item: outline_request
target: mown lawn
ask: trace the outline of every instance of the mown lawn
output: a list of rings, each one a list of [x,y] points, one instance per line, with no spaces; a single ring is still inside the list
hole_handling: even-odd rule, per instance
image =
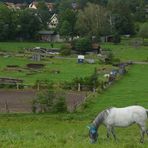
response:
[[[134,125],[127,128],[117,128],[116,131],[118,139],[117,143],[112,139],[107,141],[106,134],[106,130],[102,125],[99,130],[99,141],[95,144],[90,144],[88,137],[88,129],[85,127],[90,123],[92,119],[94,119],[98,112],[108,107],[113,106],[123,107],[124,106],[136,104],[142,105],[148,109],[148,88],[147,90],[148,78],[147,76],[148,72],[148,65],[134,65],[131,69],[127,75],[117,82],[111,87],[100,95],[91,98],[88,102],[87,107],[83,110],[79,112],[71,114],[38,114],[34,115],[32,114],[4,115],[0,115],[1,118],[0,123],[0,146],[5,148],[10,147],[20,148],[18,147],[31,147],[40,148],[44,147],[58,148],[70,148],[68,147],[77,148],[92,148],[96,147],[107,148],[107,147],[114,148],[148,148],[148,137],[145,137],[145,143],[140,145],[139,140],[140,132],[138,126]]]

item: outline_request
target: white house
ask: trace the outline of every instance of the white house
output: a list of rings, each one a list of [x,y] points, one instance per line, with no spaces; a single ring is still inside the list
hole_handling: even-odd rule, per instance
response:
[[[51,18],[49,23],[48,24],[49,29],[53,29],[57,27],[58,23],[58,19],[57,14],[53,14],[53,16]]]

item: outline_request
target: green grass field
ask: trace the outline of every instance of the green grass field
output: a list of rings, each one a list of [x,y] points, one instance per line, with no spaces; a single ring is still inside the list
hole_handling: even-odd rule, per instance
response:
[[[87,100],[85,104],[85,108],[80,107],[77,112],[73,113],[61,114],[0,114],[0,148],[61,148],[93,148],[97,147],[104,148],[110,147],[111,148],[148,148],[148,137],[145,137],[145,143],[140,145],[139,141],[140,133],[139,129],[136,125],[125,128],[117,128],[116,132],[118,139],[117,143],[112,139],[107,141],[106,134],[106,129],[102,126],[100,127],[99,132],[99,141],[95,144],[90,144],[88,137],[88,129],[85,127],[90,124],[90,123],[100,111],[111,106],[115,106],[122,107],[135,104],[141,105],[148,108],[148,65],[133,65],[127,74],[105,91],[100,94],[95,94]],[[99,67],[102,65],[96,64],[77,64],[77,61],[73,59],[69,60],[59,59],[49,59],[45,61],[40,61],[46,65],[44,69],[37,73],[33,73],[30,75],[28,75],[29,71],[25,70],[21,72],[11,71],[11,72],[3,70],[8,65],[18,65],[24,69],[28,63],[32,63],[32,61],[26,58],[18,57],[0,57],[0,77],[7,77],[20,78],[24,79],[26,84],[33,84],[36,80],[41,79],[46,79],[56,81],[70,80],[77,76],[82,77],[90,75],[93,71],[95,67]],[[116,57],[118,57],[122,60],[127,60],[142,61],[146,60],[148,56],[148,52],[147,47],[142,46],[136,49],[126,44],[123,43],[119,45],[109,44],[102,45],[103,48],[108,48],[112,49]],[[33,47],[39,46],[46,47],[51,46],[47,43],[8,43],[0,43],[0,51],[6,51],[17,52],[23,50],[24,47],[28,48]],[[60,74],[54,74],[50,72],[53,70],[60,70]],[[54,45],[58,47],[61,45]]]
[[[43,47],[41,48],[51,48],[51,47],[50,43],[40,42],[0,42],[0,51],[13,52],[20,52],[24,50],[26,48]],[[52,44],[55,45],[52,47],[56,48],[60,48],[62,43],[56,43]]]
[[[148,59],[148,51],[147,46],[140,46],[137,48],[133,47],[130,43],[130,41],[126,39],[121,42],[121,44],[117,45],[110,43],[106,43],[101,45],[101,48],[105,48],[110,49],[113,51],[114,55],[122,60],[129,60],[140,61],[144,61]],[[0,42],[0,51],[13,52],[19,52],[24,51],[25,48],[42,47],[47,48],[51,48],[51,47],[50,43],[36,42]],[[54,43],[54,48],[60,48],[62,44],[63,43]]]
[[[133,46],[126,44],[114,45],[116,44],[106,43],[108,44],[104,44],[100,47],[104,48],[111,49],[113,52],[115,56],[115,57],[119,58],[124,61],[130,60],[135,61],[143,61],[148,60],[148,47],[146,46],[141,46],[137,48],[134,48]]]
[[[0,115],[1,118],[0,123],[0,147],[4,148],[11,147],[19,148],[20,147],[31,147],[40,148],[44,147],[58,148],[70,148],[68,147],[77,148],[90,148],[99,147],[104,148],[108,147],[113,148],[148,148],[148,137],[145,137],[145,144],[140,144],[139,141],[140,132],[138,126],[134,125],[127,128],[117,128],[116,132],[118,139],[117,143],[112,139],[107,141],[106,134],[106,129],[102,126],[100,127],[99,132],[99,141],[95,144],[90,144],[88,137],[88,130],[86,127],[92,119],[94,119],[98,112],[107,107],[112,106],[116,106],[121,107],[129,105],[138,104],[148,108],[147,100],[148,98],[147,84],[148,80],[147,73],[148,75],[148,65],[134,65],[130,70],[128,74],[106,91],[100,95],[96,95],[90,99],[87,108],[79,112],[71,114],[35,114],[37,115],[29,114],[20,114]]]
[[[78,64],[76,59],[49,59],[46,61],[36,62],[32,62],[34,61],[25,58],[13,57],[3,58],[5,57],[0,57],[0,77],[4,77],[19,78],[24,80],[24,84],[32,85],[33,84],[37,81],[35,80],[42,80],[59,81],[69,81],[76,77],[83,77],[88,76],[93,73],[95,67],[97,68],[101,66],[101,65],[97,63],[95,64]],[[26,69],[26,64],[28,64],[29,63],[41,63],[45,64],[45,68],[42,69],[37,71],[38,72],[34,71],[33,72]],[[7,65],[18,65],[22,70],[21,72],[15,71],[10,71],[12,72],[5,70],[5,69]],[[55,70],[59,70],[60,72],[59,74],[55,74],[53,71]]]

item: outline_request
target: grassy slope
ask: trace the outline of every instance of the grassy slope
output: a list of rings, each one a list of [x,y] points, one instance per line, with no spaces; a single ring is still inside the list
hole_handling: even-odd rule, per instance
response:
[[[147,78],[148,70],[148,65],[134,65],[126,76],[125,76],[119,81],[113,84],[114,85],[107,90],[107,91],[100,95],[94,98],[91,104],[89,104],[89,107],[88,112],[92,112],[93,113],[101,110],[104,108],[111,106],[116,106],[120,107],[124,106],[131,105],[135,104],[142,105],[148,108],[148,103],[147,105],[148,97],[148,76]],[[94,105],[95,104],[97,105]]]
[[[88,136],[88,131],[86,127],[99,111],[107,107],[112,106],[120,106],[120,107],[133,104],[139,104],[144,106],[148,108],[147,100],[148,96],[147,88],[148,76],[147,78],[148,69],[148,65],[135,65],[126,76],[112,87],[102,94],[93,98],[91,103],[88,108],[81,113],[74,114],[68,115],[69,114],[50,115],[46,114],[42,115],[1,115],[0,126],[0,146],[3,147],[38,147],[45,147],[70,148],[68,147],[77,148],[83,148],[99,147],[104,148],[108,147],[115,148],[127,148],[140,147],[144,148],[148,147],[148,138],[145,139],[145,144],[143,145],[139,143],[139,130],[136,125],[123,129],[118,127],[116,130],[118,137],[118,141],[116,144],[113,140],[107,141],[106,136],[106,129],[102,126],[99,130],[99,141],[93,145],[89,143]]]

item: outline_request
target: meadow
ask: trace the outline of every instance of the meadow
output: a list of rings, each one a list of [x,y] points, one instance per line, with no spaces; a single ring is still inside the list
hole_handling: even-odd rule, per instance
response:
[[[88,129],[86,128],[100,111],[111,106],[122,107],[135,104],[144,106],[144,107],[148,108],[148,91],[147,87],[148,81],[148,65],[132,65],[127,74],[118,81],[117,81],[110,87],[105,91],[100,94],[93,94],[77,111],[73,113],[45,114],[0,114],[0,147],[5,148],[11,147],[12,148],[26,148],[30,147],[37,148],[70,148],[68,147],[77,148],[90,148],[99,147],[104,148],[108,147],[113,148],[148,148],[148,137],[145,136],[145,144],[139,144],[140,133],[139,129],[136,124],[127,128],[117,128],[116,132],[118,139],[117,143],[113,139],[107,140],[106,135],[106,129],[102,126],[100,127],[99,132],[99,138],[96,144],[90,144],[88,136]],[[45,66],[44,70],[38,73],[34,73],[31,75],[27,75],[28,71],[16,72],[15,71],[11,72],[4,71],[7,65],[18,65],[22,68],[26,68],[26,64],[33,62],[27,58],[17,57],[13,57],[0,57],[0,76],[19,78],[23,78],[26,84],[32,84],[38,79],[45,79],[57,81],[70,80],[74,77],[78,76],[82,76],[82,77],[90,75],[93,71],[95,67],[99,67],[103,65],[97,64],[77,64],[76,59],[50,59],[40,62],[46,65]],[[143,46],[139,48],[134,48],[126,44],[115,45],[113,44],[103,44],[102,47],[112,49],[116,57],[120,57],[122,61],[127,60],[142,61],[146,60],[148,54],[148,50]],[[29,43],[14,43],[13,45],[10,43],[0,43],[0,50],[7,49],[11,51],[17,52],[22,50]],[[55,69],[60,70],[60,74],[54,74],[50,72]],[[36,43],[31,43],[27,46],[41,46],[41,44],[36,45]],[[45,42],[42,44],[46,46]]]
[[[107,43],[101,45],[102,48],[111,49],[116,58],[122,59],[123,61],[127,61],[131,60],[132,61],[147,61],[148,59],[148,50],[147,46],[140,46],[136,48],[132,46],[127,43],[122,43],[118,45],[112,44],[110,43],[106,44]]]
[[[147,46],[142,46],[142,45],[137,47],[137,48],[133,46],[130,42],[132,42],[128,39],[123,39],[121,43],[119,44],[107,43],[103,43],[101,44],[101,48],[110,49],[112,50],[115,56],[116,57],[121,59],[122,60],[128,60],[139,61],[143,61],[148,60],[148,53]],[[11,52],[24,52],[24,49],[37,47],[50,48],[52,48],[51,47],[50,43],[40,42],[0,42],[0,51]],[[54,48],[60,48],[62,45],[62,43],[54,43]]]
[[[117,143],[113,139],[107,140],[106,135],[106,129],[102,126],[100,127],[99,132],[99,141],[95,144],[90,144],[88,137],[88,129],[85,127],[90,124],[93,118],[94,119],[98,112],[110,106],[116,106],[121,107],[129,105],[138,104],[148,108],[147,100],[148,96],[147,85],[148,79],[147,75],[148,71],[148,65],[134,65],[130,70],[128,74],[116,83],[106,91],[98,95],[96,94],[87,100],[87,106],[83,109],[75,113],[68,114],[1,114],[0,127],[0,146],[5,148],[10,147],[20,148],[18,147],[34,147],[39,148],[43,147],[60,148],[70,148],[68,147],[76,148],[74,147],[83,148],[99,147],[104,148],[108,147],[115,148],[144,148],[148,147],[148,137],[145,137],[145,143],[140,145],[139,141],[140,133],[139,129],[136,124],[127,128],[117,128],[116,132],[118,139]]]
[[[32,48],[38,47],[47,48],[51,48],[51,47],[50,43],[44,42],[0,42],[0,51],[11,52],[21,52],[25,50],[23,49]],[[62,43],[53,43],[53,47],[56,48],[60,48]]]
[[[102,65],[98,64],[98,60],[95,64],[86,64],[88,63],[83,64],[79,64],[77,63],[77,59],[49,59],[45,61],[37,62],[33,62],[33,61],[26,58],[13,57],[3,58],[5,57],[0,57],[0,77],[4,77],[19,78],[24,80],[24,84],[29,85],[33,85],[38,80],[47,80],[56,82],[63,81],[71,81],[73,78],[78,77],[83,77],[88,76],[93,73],[95,67],[97,68],[102,67],[100,66]],[[35,70],[27,70],[27,64],[31,63],[40,63],[45,64],[45,66],[43,69]],[[9,71],[4,69],[8,66],[6,65],[18,65],[21,70],[21,71],[14,70],[10,72],[7,72]],[[60,73],[55,74],[54,71],[59,71]]]

